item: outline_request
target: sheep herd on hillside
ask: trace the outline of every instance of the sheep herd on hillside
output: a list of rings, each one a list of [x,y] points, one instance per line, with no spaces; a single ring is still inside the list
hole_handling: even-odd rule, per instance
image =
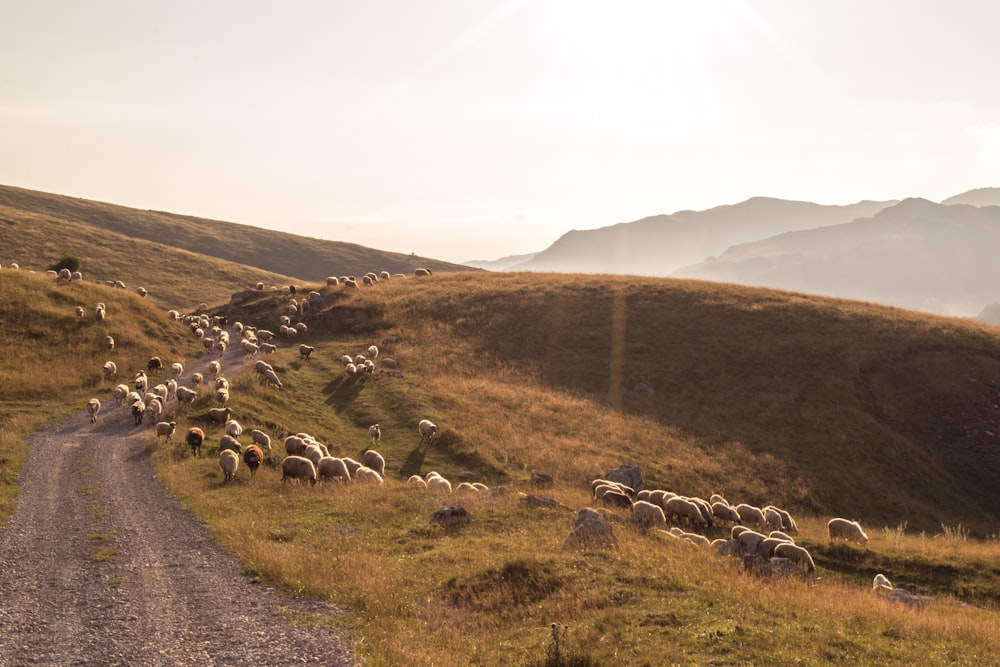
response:
[[[259,429],[245,430],[232,413],[231,383],[224,374],[221,359],[234,336],[246,362],[253,361],[254,374],[263,385],[279,391],[284,385],[275,368],[262,358],[274,354],[283,343],[291,346],[309,331],[302,317],[318,292],[303,294],[297,286],[282,287],[284,306],[275,331],[204,314],[204,304],[196,314],[184,315],[172,309],[167,317],[186,325],[191,335],[202,341],[206,355],[217,355],[208,365],[206,373],[188,373],[182,360],[165,363],[158,355],[112,390],[115,405],[132,416],[136,426],[151,422],[156,439],[172,442],[178,422],[165,417],[168,401],[175,401],[178,413],[188,408],[202,395],[211,396],[215,405],[204,413],[209,430],[221,429],[216,456],[223,483],[235,481],[241,466],[245,466],[252,481],[261,465],[279,470],[282,482],[384,485],[387,462],[378,449],[384,432],[380,423],[368,426],[370,445],[357,457],[333,455],[329,446],[307,432],[293,433],[279,440],[284,455],[277,453],[271,436]],[[607,474],[591,482],[591,498],[600,509],[583,508],[565,546],[615,546],[611,523],[621,522],[641,532],[702,547],[718,555],[739,558],[747,570],[759,574],[815,576],[816,565],[808,550],[794,541],[799,529],[791,514],[777,506],[734,503],[715,493],[708,500],[661,489],[638,489]],[[409,475],[405,485],[440,495],[489,493],[491,488],[479,482],[464,481],[456,485],[434,470],[423,475]],[[340,358],[347,379],[361,380],[374,374],[380,351],[375,344]],[[827,523],[827,538],[866,545],[869,539],[858,522],[835,517]],[[353,289],[398,277],[384,272],[366,274],[360,280],[352,276],[329,277],[326,286]],[[893,589],[885,575],[877,575],[873,591],[888,598],[919,608],[927,601]],[[430,519],[448,529],[468,524],[471,515],[462,506],[439,509]],[[191,425],[183,436],[193,458],[200,458],[208,436],[203,428]],[[439,433],[438,426],[426,418],[414,425],[421,446],[431,443]],[[109,359],[99,370],[104,381],[116,381],[119,367]],[[566,507],[539,496],[520,494],[533,507]],[[103,404],[95,397],[85,405],[91,423],[96,422]],[[317,348],[301,342],[296,348],[300,362],[309,362]],[[711,527],[729,526],[728,536],[709,540],[705,533]],[[102,303],[93,307],[94,317],[103,324],[107,319],[107,307]],[[552,476],[532,470],[532,481],[544,479],[551,486]],[[115,348],[110,334],[104,344],[108,353]],[[395,369],[397,361],[383,358],[382,363]],[[418,269],[416,275],[430,276],[430,271]],[[86,311],[78,306],[77,317]]]

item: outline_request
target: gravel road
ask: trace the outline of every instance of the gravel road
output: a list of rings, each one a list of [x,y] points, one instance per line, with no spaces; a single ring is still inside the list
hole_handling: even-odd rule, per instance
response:
[[[145,450],[152,426],[136,427],[109,395],[95,425],[84,411],[29,438],[30,451],[21,478],[23,489],[16,511],[0,532],[0,665],[130,665],[269,666],[310,664],[357,665],[346,636],[331,623],[344,612],[323,602],[289,597],[269,586],[251,582],[235,560],[220,550],[190,513],[184,511],[155,478]]]

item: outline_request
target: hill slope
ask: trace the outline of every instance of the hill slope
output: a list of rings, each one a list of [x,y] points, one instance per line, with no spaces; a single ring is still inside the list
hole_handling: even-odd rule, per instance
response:
[[[920,199],[908,199],[873,216],[848,223],[789,233],[731,248],[721,256],[675,271],[675,277],[705,279],[802,291],[846,298],[869,300],[905,308],[949,315],[974,316],[1000,295],[1000,269],[992,252],[1000,243],[1000,207],[947,206]]]
[[[410,273],[417,267],[427,267],[436,270],[469,270],[462,266],[436,260],[377,250],[355,244],[321,240],[233,223],[162,212],[146,211],[111,204],[0,185],[0,222],[10,223],[41,217],[51,220],[67,221],[91,227],[90,235],[99,236],[110,231],[132,239],[140,239],[259,269],[270,274],[292,276],[300,280],[322,281],[328,275],[363,275],[371,270]],[[19,247],[6,246],[11,253]],[[58,256],[47,261],[54,262]]]

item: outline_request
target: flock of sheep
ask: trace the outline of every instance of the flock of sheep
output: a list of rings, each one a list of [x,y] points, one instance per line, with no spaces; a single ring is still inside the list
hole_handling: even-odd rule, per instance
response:
[[[377,451],[382,436],[380,424],[372,424],[368,430],[372,446],[357,459],[332,455],[328,446],[305,432],[283,438],[284,457],[274,455],[270,436],[255,428],[247,433],[251,443],[242,445],[243,429],[228,406],[230,386],[217,360],[210,361],[207,377],[197,372],[189,375],[190,387],[179,384],[185,372],[182,362],[169,364],[170,377],[149,388],[149,376],[165,368],[159,357],[151,357],[145,370],[138,371],[131,379],[133,387],[118,383],[113,392],[118,406],[131,412],[137,427],[147,418],[153,422],[156,436],[170,442],[177,425],[175,421],[158,421],[168,401],[176,400],[179,407],[191,405],[206,388],[219,406],[207,411],[209,421],[221,425],[224,431],[218,446],[218,464],[224,481],[233,481],[242,461],[253,478],[261,464],[281,469],[281,482],[296,480],[312,483],[329,480],[345,483],[382,484],[385,477],[385,458]],[[628,521],[645,531],[656,529],[662,535],[712,549],[717,555],[741,557],[748,569],[814,574],[815,564],[809,552],[793,540],[799,529],[788,512],[772,505],[758,507],[745,503],[732,504],[716,493],[706,500],[660,489],[636,491],[622,482],[602,478],[592,481],[593,498],[605,506],[629,510]],[[247,359],[274,353],[279,336],[289,341],[308,331],[304,321],[293,324],[292,318],[308,310],[310,296],[297,300],[295,286],[285,287],[285,313],[280,317],[278,333],[237,323],[230,327]],[[225,320],[204,315],[181,316],[177,311],[169,311],[169,318],[185,322],[194,336],[203,340],[206,351],[222,355],[231,343]],[[422,476],[411,475],[406,484],[442,493],[489,491],[485,484],[464,482],[456,487],[435,471]],[[341,357],[346,374],[354,379],[373,375],[380,350],[373,344],[362,353]],[[844,539],[864,545],[869,539],[857,522],[835,517],[827,523],[829,540]],[[255,371],[266,385],[280,388],[284,385],[271,365],[259,357],[255,362]],[[207,435],[201,428],[190,427],[184,438],[194,457],[199,457]],[[895,592],[885,575],[877,575],[873,590],[911,604],[903,592]],[[421,445],[432,441],[439,427],[425,418],[416,425]],[[699,531],[714,525],[731,525],[729,537],[710,540]],[[359,287],[355,277],[328,277],[327,286]],[[102,403],[95,397],[86,406],[91,422],[96,421]],[[117,377],[117,366],[109,359],[101,369],[104,380]],[[386,273],[365,275],[360,282],[367,285],[392,278]],[[304,343],[298,347],[299,358],[308,362],[315,348]],[[93,315],[102,322],[107,314],[104,304],[96,304]],[[383,363],[395,369],[396,361],[386,358]],[[461,524],[468,522],[468,512],[461,512]],[[110,335],[104,347],[114,349]]]

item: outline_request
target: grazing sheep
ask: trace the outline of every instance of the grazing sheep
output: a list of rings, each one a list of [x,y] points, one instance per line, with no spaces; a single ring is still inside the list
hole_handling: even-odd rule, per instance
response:
[[[602,504],[606,507],[631,508],[632,504],[632,498],[626,494],[616,490],[608,490],[601,495]]]
[[[230,398],[230,393],[228,389],[224,387],[216,389],[214,397],[217,403],[224,406],[229,402]]]
[[[176,390],[176,397],[179,403],[190,405],[199,397],[197,392],[187,387],[179,386]]]
[[[667,525],[664,510],[659,506],[647,501],[642,500],[638,500],[631,505],[632,512],[631,517],[631,521],[643,531],[648,530],[654,527],[659,528],[663,528]]]
[[[747,529],[734,536],[739,545],[738,549],[740,555],[744,556],[759,553],[761,545],[767,537],[759,532]]]
[[[178,362],[173,362],[171,365],[171,373],[174,378],[179,378],[182,376],[184,368],[182,363]]]
[[[373,447],[377,447],[380,443],[381,433],[379,424],[374,424],[369,427],[369,432],[373,446]]]
[[[89,414],[91,423],[95,423],[97,419],[97,415],[101,409],[101,405],[100,401],[96,398],[91,398],[87,403],[86,407]]]
[[[815,573],[815,564],[810,554],[805,548],[790,542],[781,542],[775,547],[773,552],[774,556],[782,558],[787,558],[793,562],[806,572],[811,573]]]
[[[382,484],[384,480],[383,476],[376,471],[366,466],[362,466],[356,470],[353,476],[354,481],[358,483],[364,483],[380,485]]]
[[[374,359],[378,357],[379,351],[377,346],[373,344],[367,350],[367,357],[370,359]]]
[[[300,456],[304,454],[307,443],[305,439],[298,435],[290,435],[285,438],[283,442],[287,455],[291,455]]]
[[[110,335],[106,335],[104,339],[104,346],[106,350],[111,351],[115,348],[115,342],[114,338]]]
[[[429,473],[425,479],[426,484],[429,491],[435,491],[449,494],[452,493],[452,485],[448,480],[436,473]]]
[[[199,428],[193,427],[188,429],[185,440],[186,442],[191,448],[193,456],[201,457],[201,448],[205,437],[204,432]]]
[[[858,522],[842,518],[834,518],[829,521],[827,525],[829,538],[832,542],[835,539],[843,539],[863,545],[867,545],[868,541],[868,537]]]
[[[118,407],[123,407],[125,404],[125,400],[129,393],[129,389],[127,385],[123,384],[118,384],[114,389],[113,393]]]
[[[768,529],[775,530],[782,530],[784,526],[781,515],[772,507],[769,506],[761,509]]]
[[[879,573],[873,578],[872,592],[879,592],[887,590],[889,591],[893,590],[893,586],[891,582],[884,574]]]
[[[247,447],[243,453],[243,460],[249,470],[250,470],[251,478],[254,478],[257,469],[264,460],[264,455],[262,450],[258,445],[252,444]]]
[[[106,317],[106,313],[105,308],[103,304],[98,304],[94,311],[95,319],[99,322],[103,322]]]
[[[324,452],[316,442],[309,442],[306,446],[302,456],[308,459],[317,465],[320,459],[330,454]]]
[[[334,457],[327,456],[322,458],[317,466],[317,475],[320,480],[338,478],[346,483],[351,481],[351,475],[346,465],[342,459]]]
[[[243,431],[242,426],[235,419],[230,419],[225,422],[224,427],[225,432],[235,438],[239,438]]]
[[[219,465],[224,475],[224,481],[230,481],[234,480],[236,471],[239,465],[239,454],[229,449],[224,449],[219,452]]]
[[[281,481],[296,479],[308,479],[310,483],[315,484],[317,480],[317,475],[315,466],[312,461],[301,456],[287,456],[281,461],[282,471]]]
[[[418,424],[418,432],[421,437],[421,444],[423,444],[430,441],[438,431],[438,427],[434,423],[427,419],[422,419]]]
[[[427,489],[427,482],[423,478],[418,475],[412,475],[407,479],[407,484],[411,486],[415,486],[423,489]]]
[[[237,454],[241,454],[243,450],[242,446],[236,439],[226,433],[220,439],[219,450],[227,449],[236,452]]]
[[[164,436],[167,443],[169,443],[176,428],[176,422],[174,421],[167,422],[161,421],[156,424],[155,429],[157,440],[162,436]]]
[[[109,360],[104,363],[102,370],[103,376],[105,380],[110,380],[114,378],[117,374],[117,367],[115,362]]]
[[[782,525],[780,529],[790,534],[798,534],[797,524],[788,512],[778,507],[771,505],[764,508],[765,511],[769,509],[781,516]]]
[[[229,420],[232,413],[232,409],[228,407],[224,407],[222,408],[215,408],[209,409],[207,413],[209,420],[215,423],[222,424]]]
[[[676,517],[679,520],[686,520],[693,525],[705,527],[708,525],[701,510],[697,504],[683,497],[677,496],[665,501],[663,509],[667,518],[672,520]]]
[[[738,512],[732,507],[727,504],[718,501],[711,504],[712,513],[715,518],[724,521],[728,521],[734,524],[738,525],[742,524],[742,520]]]
[[[374,450],[370,449],[363,452],[361,461],[363,465],[379,473],[379,475],[384,477],[385,471],[385,461],[382,455]]]
[[[274,386],[280,389],[284,386],[273,369],[267,369],[263,374],[265,380],[265,384],[269,386]]]
[[[414,275],[418,277],[427,277],[431,275],[431,270],[426,268],[416,268],[414,271]]]
[[[261,447],[263,451],[270,453],[272,451],[271,438],[265,433],[257,429],[254,429],[249,432],[252,443],[253,443]]]
[[[75,310],[77,317],[83,317],[85,313],[85,309],[81,306],[77,306]]]
[[[755,524],[759,526],[761,530],[769,530],[768,525],[763,513],[759,508],[745,503],[740,503],[735,508],[742,520],[744,524]]]
[[[315,348],[314,346],[310,346],[305,344],[300,344],[299,351],[301,359],[309,360]]]
[[[148,360],[147,365],[147,372],[151,374],[155,371],[160,371],[163,367],[163,363],[160,357],[154,356]]]

